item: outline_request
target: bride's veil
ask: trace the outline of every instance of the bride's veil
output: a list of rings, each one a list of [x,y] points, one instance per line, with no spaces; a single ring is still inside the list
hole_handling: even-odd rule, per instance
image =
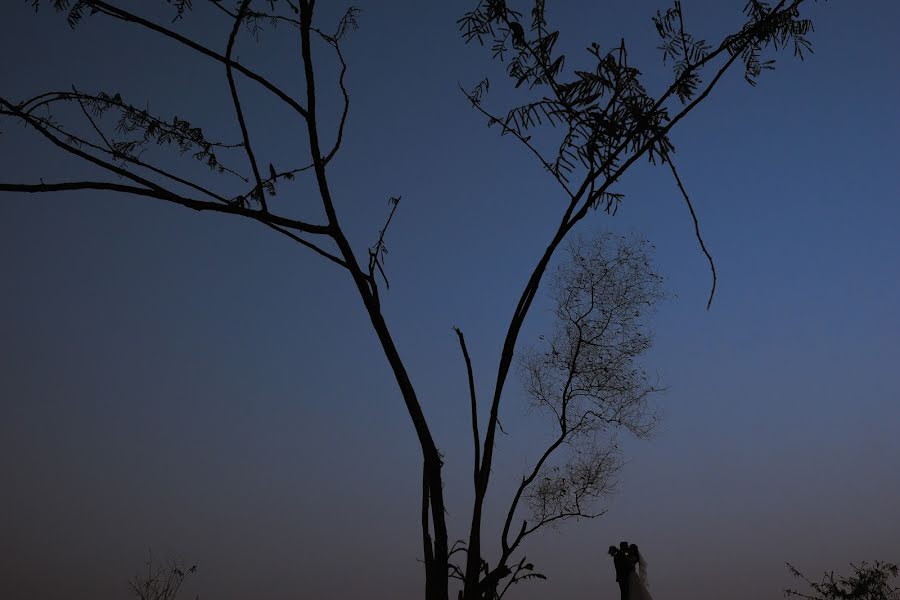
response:
[[[647,572],[648,570],[647,563],[642,552],[638,551],[639,564],[639,577],[645,588],[649,587],[648,580],[648,576]]]

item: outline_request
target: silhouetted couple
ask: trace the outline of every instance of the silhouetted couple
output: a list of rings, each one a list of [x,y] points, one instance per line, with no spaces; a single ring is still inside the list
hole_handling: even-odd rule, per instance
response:
[[[618,549],[614,546],[609,546],[609,553],[613,559],[617,581],[621,591],[621,600],[653,600],[647,589],[647,566],[640,553],[637,545],[622,541]]]

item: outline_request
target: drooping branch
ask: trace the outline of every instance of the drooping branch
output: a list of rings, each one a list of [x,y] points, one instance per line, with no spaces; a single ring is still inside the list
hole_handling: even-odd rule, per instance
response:
[[[703,238],[701,234],[699,222],[696,213],[675,166],[671,156],[667,156],[666,161],[669,165],[671,171],[692,218],[694,226],[695,236],[701,248],[709,263],[712,277],[712,282],[707,307],[707,311],[710,307],[714,297],[717,281],[717,275],[715,265],[712,257],[707,249]]]

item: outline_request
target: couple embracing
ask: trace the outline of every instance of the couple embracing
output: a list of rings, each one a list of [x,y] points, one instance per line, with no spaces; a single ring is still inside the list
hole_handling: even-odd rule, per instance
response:
[[[616,576],[621,592],[621,600],[653,600],[647,589],[647,566],[636,545],[622,541],[618,548],[610,545],[609,554],[613,559]]]

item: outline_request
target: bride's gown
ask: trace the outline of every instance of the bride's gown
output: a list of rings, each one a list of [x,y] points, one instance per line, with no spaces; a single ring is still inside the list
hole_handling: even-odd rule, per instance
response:
[[[629,600],[653,600],[647,588],[645,578],[635,570],[630,573]]]

